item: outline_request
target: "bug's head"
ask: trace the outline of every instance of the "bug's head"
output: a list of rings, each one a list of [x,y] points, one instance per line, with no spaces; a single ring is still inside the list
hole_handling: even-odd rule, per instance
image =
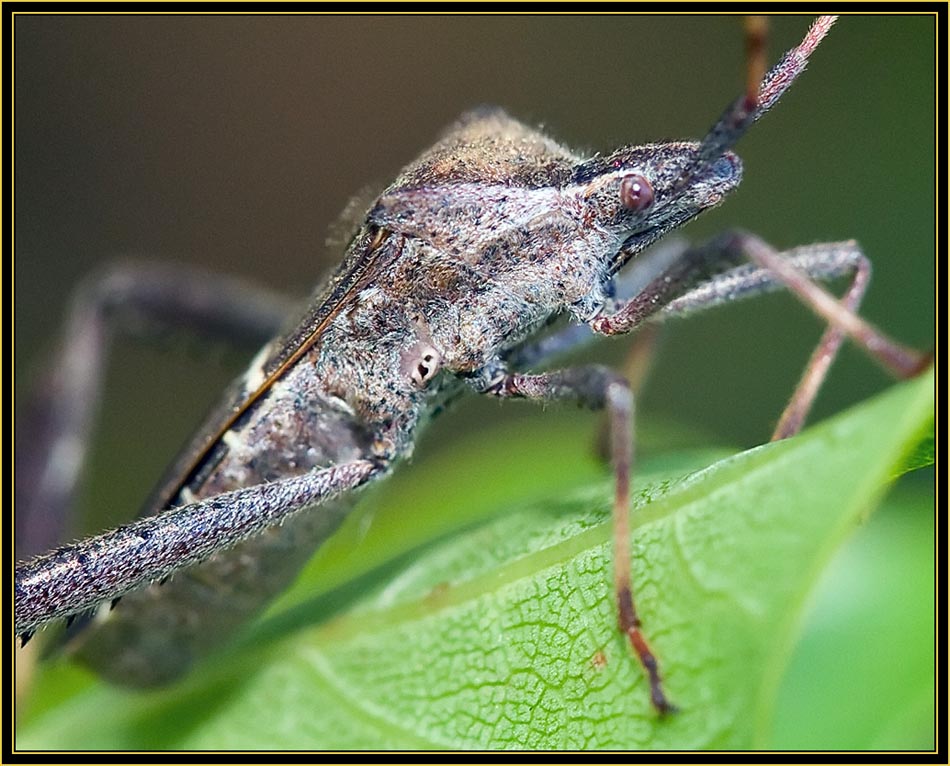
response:
[[[613,269],[617,269],[627,260],[674,228],[681,226],[701,213],[717,205],[739,185],[742,173],[741,160],[728,150],[714,161],[698,167],[696,161],[701,145],[693,142],[671,142],[622,148],[605,157],[596,157],[576,167],[571,183],[576,185],[585,213],[598,225],[615,232],[621,243]]]
[[[799,45],[789,51],[763,78],[759,75],[764,68],[761,31],[755,24],[750,25],[747,46],[750,54],[747,92],[731,103],[700,143],[671,143],[621,149],[606,158],[595,158],[575,168],[574,182],[589,182],[588,199],[604,208],[594,219],[602,225],[615,228],[623,241],[610,266],[612,274],[640,251],[671,229],[681,225],[718,203],[739,184],[742,164],[731,150],[752,125],[775,105],[788,88],[804,70],[810,56],[835,22],[836,16],[821,16],[814,22]]]

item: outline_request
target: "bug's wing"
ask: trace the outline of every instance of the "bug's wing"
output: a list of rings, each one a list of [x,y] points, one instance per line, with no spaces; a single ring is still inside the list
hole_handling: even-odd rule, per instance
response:
[[[355,292],[382,273],[398,258],[402,248],[402,238],[371,227],[363,227],[355,236],[342,263],[317,289],[308,304],[305,312],[289,325],[287,330],[264,347],[252,363],[248,371],[229,386],[219,404],[209,415],[195,436],[168,470],[142,511],[142,515],[150,515],[170,506],[184,487],[188,486],[199,473],[213,468],[223,454],[222,450],[214,451],[223,434],[320,338],[323,331]]]

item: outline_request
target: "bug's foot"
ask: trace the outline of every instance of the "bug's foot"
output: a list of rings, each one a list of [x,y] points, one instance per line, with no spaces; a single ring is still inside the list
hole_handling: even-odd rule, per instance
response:
[[[624,629],[637,656],[647,673],[650,685],[650,692],[651,702],[661,717],[678,712],[678,707],[668,700],[663,689],[658,664],[646,640],[638,626],[632,625]]]

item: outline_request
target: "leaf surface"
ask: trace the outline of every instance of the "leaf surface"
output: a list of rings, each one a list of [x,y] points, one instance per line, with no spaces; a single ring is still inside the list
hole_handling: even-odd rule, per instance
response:
[[[174,687],[154,692],[130,692],[91,682],[35,715],[17,736],[18,748],[318,748],[603,748],[644,749],[745,748],[766,746],[778,689],[795,643],[806,599],[832,556],[867,515],[899,468],[928,462],[917,446],[933,427],[933,374],[901,385],[786,442],[767,445],[707,465],[697,453],[676,453],[641,465],[634,489],[633,525],[634,579],[639,610],[679,714],[660,719],[650,707],[644,675],[616,628],[611,583],[610,479],[586,467],[572,475],[566,462],[543,493],[515,459],[508,478],[532,486],[514,507],[479,503],[477,489],[446,493],[436,469],[415,507],[373,511],[368,534],[357,516],[349,534],[360,538],[357,551],[327,548],[287,597],[233,647]],[[496,467],[500,455],[489,446],[471,458]],[[316,580],[344,586],[316,597],[307,590]],[[74,677],[74,669],[53,665],[43,675]],[[370,562],[388,562],[383,571],[364,575]],[[505,446],[517,454],[517,439]]]

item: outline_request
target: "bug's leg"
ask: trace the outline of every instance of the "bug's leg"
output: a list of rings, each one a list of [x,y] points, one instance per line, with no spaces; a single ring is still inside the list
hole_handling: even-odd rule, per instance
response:
[[[16,549],[21,556],[45,550],[62,541],[71,498],[81,470],[95,412],[111,333],[115,331],[135,333],[147,328],[182,327],[205,336],[257,348],[277,332],[289,306],[286,297],[250,285],[239,280],[173,264],[117,264],[87,280],[75,294],[61,338],[29,398],[19,408],[17,425],[16,472]]]
[[[752,262],[772,273],[782,285],[795,294],[803,303],[828,322],[829,326],[809,362],[793,397],[781,418],[772,439],[780,439],[798,432],[837,352],[845,337],[850,337],[873,359],[898,378],[910,378],[920,373],[931,364],[932,355],[915,351],[898,343],[861,318],[856,311],[867,285],[870,274],[870,263],[862,257],[862,268],[856,269],[852,284],[842,299],[838,300],[810,279],[807,270],[799,267],[795,262],[785,258],[759,238],[746,234],[741,242],[744,251]]]
[[[587,324],[570,324],[538,339],[534,339],[510,351],[504,358],[509,369],[525,370],[549,364],[558,357],[582,348],[598,337]],[[679,261],[690,248],[686,239],[670,236],[657,245],[652,247],[629,264],[616,278],[616,294],[623,296],[632,296],[644,289],[655,279]],[[644,341],[633,353],[641,359],[653,342],[652,338]],[[638,390],[637,381],[628,377],[634,391]]]
[[[871,272],[870,263],[852,242],[800,248],[786,255],[799,268],[818,278],[830,278],[849,272],[852,280],[840,302],[845,309],[856,312],[866,290]],[[810,358],[795,390],[784,410],[772,435],[773,442],[791,436],[800,431],[846,335],[836,326],[828,326]],[[674,300],[663,309],[661,316],[679,316],[716,305],[725,300],[735,300],[783,287],[772,270],[746,265],[727,273]]]
[[[855,313],[866,288],[870,272],[870,264],[854,241],[800,247],[780,254],[751,234],[738,232],[725,235],[685,253],[682,260],[632,299],[593,319],[590,324],[595,331],[610,335],[630,332],[647,320],[681,316],[736,300],[782,289],[804,290],[809,297],[802,299],[830,324],[811,358],[773,437],[778,440],[799,430],[844,338],[851,337],[873,358],[899,377],[909,377],[922,371],[929,363],[930,357],[907,348],[888,338]],[[814,283],[812,279],[827,280],[849,275],[852,281],[842,299],[835,298]],[[752,264],[734,265],[752,259]]]
[[[657,662],[641,630],[641,623],[634,605],[631,577],[630,529],[629,523],[630,479],[633,456],[633,396],[629,385],[623,377],[608,368],[597,366],[585,366],[537,374],[508,373],[484,392],[502,398],[521,398],[540,401],[571,400],[593,409],[606,409],[611,424],[611,450],[615,480],[615,494],[613,512],[615,537],[614,568],[619,628],[628,638],[638,658],[648,674],[652,703],[662,715],[676,710],[664,692]]]
[[[356,460],[294,477],[241,489],[166,511],[38,557],[18,567],[15,574],[15,631],[25,643],[38,626],[49,621],[77,614],[143,585],[167,577],[178,569],[201,562],[217,552],[285,520],[296,512],[363,484],[387,469],[382,461]]]

